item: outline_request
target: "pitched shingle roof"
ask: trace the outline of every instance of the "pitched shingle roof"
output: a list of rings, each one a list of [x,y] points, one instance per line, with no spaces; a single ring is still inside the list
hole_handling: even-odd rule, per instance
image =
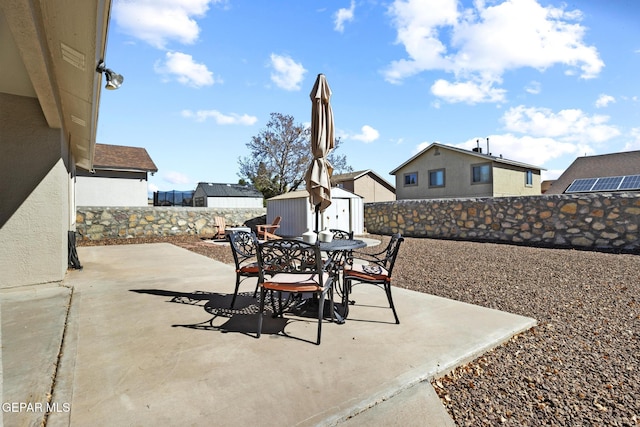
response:
[[[201,188],[207,197],[239,197],[262,198],[263,194],[252,186],[248,185],[232,184],[199,182],[197,188]]]
[[[102,144],[95,144],[95,152],[93,166],[94,170],[110,170],[133,171],[138,171],[157,172],[158,170],[145,148]]]
[[[536,170],[547,170],[541,167],[529,164],[504,158],[493,156],[489,154],[483,154],[480,152],[469,151],[464,149],[452,146],[440,144],[441,143],[433,143],[390,172],[390,174],[394,175],[402,168],[421,156],[432,148],[439,148],[454,151],[498,163]]]
[[[571,184],[575,179],[607,177],[615,176],[636,175],[640,175],[640,151],[625,152],[581,157],[577,158],[557,180],[555,180],[545,194],[562,194]]]
[[[332,185],[336,185],[341,182],[350,181],[354,181],[364,176],[368,175],[375,180],[386,187],[391,191],[395,192],[395,187],[386,180],[372,170],[368,169],[366,170],[356,171],[348,173],[332,175],[331,180]]]

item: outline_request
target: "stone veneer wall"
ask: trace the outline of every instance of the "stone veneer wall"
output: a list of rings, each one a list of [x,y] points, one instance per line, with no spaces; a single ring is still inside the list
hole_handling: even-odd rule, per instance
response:
[[[264,223],[267,208],[237,208],[229,209],[182,207],[78,207],[76,213],[76,231],[78,240],[98,240],[108,238],[124,238],[179,235],[184,234],[211,236],[215,234],[214,217],[219,216],[224,217],[227,227],[251,224]]]
[[[593,249],[640,253],[640,193],[585,193],[568,195],[553,195],[487,198],[420,200],[408,200],[365,204],[365,226],[368,233],[389,234],[400,232],[404,236],[467,240],[521,244],[536,246]]]

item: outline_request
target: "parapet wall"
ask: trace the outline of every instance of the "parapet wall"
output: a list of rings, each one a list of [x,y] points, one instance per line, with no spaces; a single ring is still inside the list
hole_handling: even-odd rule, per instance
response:
[[[512,243],[536,246],[593,249],[640,253],[640,193],[587,193],[583,194],[528,196],[493,198],[418,200],[406,200],[364,204],[366,232],[378,234],[390,234],[399,232],[405,236]]]
[[[78,207],[76,215],[76,229],[78,240],[99,240],[109,238],[155,237],[188,234],[206,237],[214,235],[217,229],[214,220],[216,216],[224,217],[227,227],[258,223],[264,223],[266,208],[232,208],[224,209],[195,207]]]

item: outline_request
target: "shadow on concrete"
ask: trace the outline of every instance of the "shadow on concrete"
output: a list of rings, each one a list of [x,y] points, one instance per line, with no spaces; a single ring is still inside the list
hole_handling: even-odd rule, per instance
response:
[[[197,291],[188,293],[168,290],[150,289],[131,289],[132,292],[170,297],[167,302],[197,306],[201,306],[211,317],[201,322],[185,324],[174,324],[173,327],[182,327],[192,329],[208,331],[216,331],[224,333],[233,332],[256,337],[259,312],[259,302],[253,297],[253,292],[239,293],[234,308],[230,308],[232,294],[225,294]],[[265,307],[265,315],[263,321],[262,334],[273,335],[280,334],[286,336],[285,327],[293,319],[273,317],[273,311],[268,303]]]

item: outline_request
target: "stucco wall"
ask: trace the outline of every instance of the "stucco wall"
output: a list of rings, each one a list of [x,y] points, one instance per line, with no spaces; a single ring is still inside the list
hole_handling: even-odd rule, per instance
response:
[[[527,169],[478,157],[460,152],[434,147],[395,172],[397,200],[420,199],[428,198],[432,199],[454,197],[492,197],[530,195],[540,195],[540,176],[539,171],[534,171],[532,186],[525,186],[525,173]],[[492,181],[488,183],[472,183],[471,179],[473,166],[491,165]],[[445,185],[441,187],[429,187],[429,171],[444,170],[444,179]],[[411,172],[418,173],[417,185],[404,185],[404,175]]]
[[[541,193],[541,181],[539,171],[532,171],[532,184],[526,187],[526,174],[524,169],[513,167],[509,165],[495,163],[493,169],[494,197],[540,195]]]
[[[365,176],[356,180],[352,188],[347,188],[346,186],[343,188],[363,197],[364,202],[382,202],[395,200],[395,193],[391,191],[374,179],[367,176]]]
[[[4,288],[61,281],[67,269],[67,243],[70,220],[70,176],[64,160],[68,155],[60,130],[48,128],[37,99],[10,95],[0,93],[0,173],[0,276],[0,288]]]
[[[126,238],[150,236],[168,236],[185,234],[200,235],[204,237],[211,237],[216,230],[214,216],[224,217],[227,227],[260,221],[264,223],[265,208],[247,209],[227,209],[183,207],[78,207],[76,214],[76,228],[78,240],[100,240],[106,238]]]
[[[470,164],[482,164],[490,162],[461,153],[436,147],[426,152],[421,156],[396,172],[396,198],[400,200],[405,199],[449,197],[453,194],[472,197],[493,196],[492,184],[471,184],[470,178],[471,168]],[[445,168],[445,187],[429,188],[429,171]],[[418,186],[404,186],[404,174],[412,172],[418,172]]]
[[[76,176],[76,204],[84,206],[148,206],[148,187],[146,177],[146,173],[130,173],[129,176],[125,176],[118,178],[95,176]]]
[[[406,200],[393,202],[365,204],[365,226],[368,233],[389,234],[399,232],[405,236],[471,240],[491,242],[501,242],[539,246],[579,248],[611,250],[640,253],[640,193],[593,193],[589,194],[525,196],[518,197],[422,200]]]

